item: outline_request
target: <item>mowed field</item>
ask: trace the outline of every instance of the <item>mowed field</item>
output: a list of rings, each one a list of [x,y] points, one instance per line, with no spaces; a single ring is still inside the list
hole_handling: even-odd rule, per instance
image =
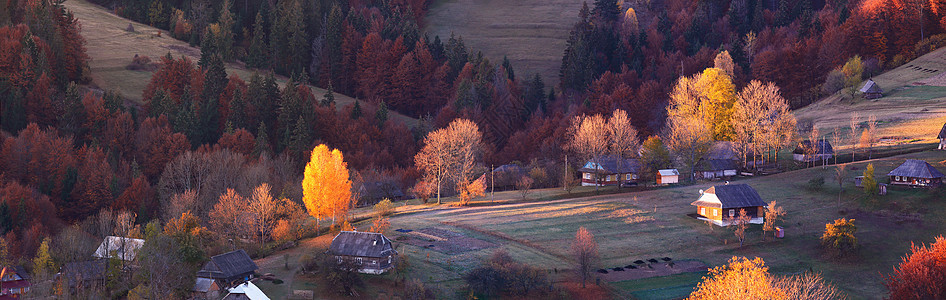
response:
[[[545,1],[499,0],[435,0],[431,6],[427,18],[427,31],[431,37],[438,35],[445,44],[452,33],[463,38],[466,45],[476,51],[482,51],[489,60],[495,64],[501,63],[503,56],[507,56],[511,62],[517,76],[526,77],[539,72],[547,86],[557,86],[559,80],[558,76],[568,34],[574,23],[578,21],[582,0],[549,0]]]
[[[186,56],[196,63],[200,56],[200,49],[190,46],[185,42],[172,38],[168,32],[120,17],[102,7],[83,0],[70,0],[63,4],[72,11],[80,22],[82,27],[82,34],[87,42],[87,52],[91,59],[90,64],[93,86],[101,89],[114,91],[132,102],[139,104],[143,103],[142,93],[152,77],[153,72],[149,71],[128,70],[125,68],[132,60],[135,55],[147,56],[155,63],[160,62],[160,58],[169,53],[176,58]],[[254,72],[237,63],[227,63],[227,73],[231,75],[235,74],[245,81],[249,81]],[[355,102],[354,98],[336,93],[335,98],[338,109]],[[392,111],[388,114],[393,118],[405,122],[409,127],[417,125],[417,120]],[[325,92],[322,88],[311,87],[317,99],[321,99]],[[374,111],[377,106],[362,101],[361,106],[368,111]],[[280,75],[276,80],[282,85],[288,80]],[[125,31],[130,24],[135,28],[134,32]]]
[[[786,275],[809,271],[818,272],[853,298],[880,298],[887,293],[882,280],[909,250],[911,242],[928,243],[946,230],[946,195],[928,190],[891,187],[888,194],[869,201],[853,183],[853,177],[862,174],[867,161],[848,165],[840,211],[833,167],[804,169],[765,177],[736,179],[733,183],[745,183],[755,188],[767,202],[774,200],[788,212],[782,224],[786,231],[786,238],[761,240],[761,224],[750,227],[745,247],[740,248],[731,231],[720,227],[711,227],[686,215],[696,210],[689,204],[699,196],[698,191],[720,182],[560,200],[535,200],[563,196],[561,189],[538,190],[529,196],[533,201],[509,204],[466,207],[430,206],[417,204],[415,200],[400,203],[387,234],[395,243],[400,255],[410,260],[409,278],[415,278],[440,289],[447,298],[461,298],[465,283],[461,276],[479,265],[498,249],[506,249],[514,259],[547,270],[557,289],[575,281],[570,245],[577,229],[584,226],[596,236],[601,258],[598,268],[609,268],[628,265],[639,259],[670,257],[676,261],[697,260],[710,266],[723,265],[733,256],[762,257],[773,274]],[[670,276],[602,283],[614,296],[644,299],[662,299],[686,296],[701,278],[702,273],[686,273]],[[851,259],[838,261],[825,257],[820,249],[819,239],[826,223],[841,217],[856,218],[859,253]],[[417,245],[417,234],[398,232],[394,229],[427,230],[432,228],[448,231],[493,245],[486,248],[458,252],[443,248],[435,240],[427,240],[431,245]],[[886,182],[885,174],[908,158],[924,159],[945,171],[946,151],[928,151],[901,156],[873,160],[880,182]],[[368,283],[362,292],[371,297],[380,295],[392,282],[393,274],[366,277]],[[316,281],[297,278],[293,284],[297,288],[322,289]],[[824,176],[826,183],[821,189],[808,189],[808,179]],[[515,200],[521,196],[516,192],[496,193],[496,200]],[[919,221],[907,221],[894,215],[916,216]],[[272,288],[283,294],[288,287],[266,286],[264,290]],[[282,259],[276,259],[275,269],[283,269]],[[370,224],[366,222],[356,226],[365,230]],[[580,188],[581,193],[591,192],[590,188]],[[264,273],[270,271],[262,264]]]

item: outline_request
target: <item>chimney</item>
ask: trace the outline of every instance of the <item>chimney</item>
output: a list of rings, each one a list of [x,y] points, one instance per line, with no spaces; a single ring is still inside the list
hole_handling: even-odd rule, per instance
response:
[[[725,185],[729,185],[730,182],[729,181],[725,181]]]

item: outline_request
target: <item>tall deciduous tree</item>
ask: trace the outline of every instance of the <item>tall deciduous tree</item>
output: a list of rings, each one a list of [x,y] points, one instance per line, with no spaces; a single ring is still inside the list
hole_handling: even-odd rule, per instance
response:
[[[209,218],[211,229],[218,233],[231,238],[239,238],[247,236],[249,232],[248,226],[251,222],[249,214],[247,210],[247,200],[232,189],[227,189],[225,193],[220,196],[217,203],[213,207],[209,214]]]
[[[451,179],[455,184],[459,192],[463,192],[471,182],[476,164],[482,148],[482,134],[475,123],[466,119],[457,119],[449,124],[447,128],[439,129],[428,134],[424,141],[425,146],[415,157],[415,163],[419,169],[424,171],[428,180],[436,182],[438,203],[441,203],[441,188],[445,179]]]
[[[275,225],[275,215],[277,207],[277,203],[273,198],[271,194],[271,186],[267,183],[263,183],[254,189],[248,203],[248,210],[251,214],[254,227],[254,233],[259,236],[259,243],[262,245],[265,241],[265,237],[270,235],[271,230]]]
[[[608,125],[605,120],[601,115],[595,115],[587,117],[576,116],[572,121],[569,131],[570,138],[568,144],[569,148],[583,157],[587,161],[591,161],[596,167],[595,182],[599,177],[597,173],[602,157],[608,152]],[[595,185],[597,191],[599,185]]]
[[[714,267],[688,298],[697,300],[726,299],[788,299],[784,291],[773,286],[771,277],[761,257],[750,260],[744,257],[733,257],[727,265]]]
[[[584,227],[580,227],[576,233],[575,239],[572,244],[572,252],[577,263],[577,269],[582,281],[582,287],[584,288],[586,282],[599,258],[598,253],[598,246],[594,238],[593,234]]]
[[[783,207],[777,206],[777,201],[773,201],[769,203],[765,211],[762,240],[764,241],[766,233],[771,232],[776,230],[775,225],[785,214]]]
[[[931,245],[911,245],[911,253],[902,258],[902,262],[895,268],[893,273],[885,278],[885,284],[889,292],[889,299],[941,299],[946,298],[946,239],[939,235]]]
[[[351,185],[347,164],[344,160],[342,152],[337,149],[329,149],[327,145],[321,144],[313,149],[310,160],[305,167],[304,178],[302,182],[303,194],[303,201],[309,214],[319,220],[325,217],[332,217],[334,225],[338,216],[344,216],[350,206],[351,200]]]

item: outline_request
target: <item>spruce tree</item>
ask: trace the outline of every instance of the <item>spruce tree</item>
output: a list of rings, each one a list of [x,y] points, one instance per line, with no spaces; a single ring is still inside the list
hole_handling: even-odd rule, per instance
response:
[[[269,53],[265,38],[266,34],[263,22],[263,17],[261,13],[257,13],[253,28],[253,34],[246,59],[248,67],[255,68],[266,68],[270,67],[270,60]]]
[[[326,92],[323,96],[321,103],[322,106],[327,106],[331,105],[335,103],[335,99],[333,89],[332,82],[330,79],[326,88]]]
[[[356,100],[352,110],[351,113],[351,119],[355,120],[359,119],[362,115],[362,109],[360,105],[360,102]]]
[[[240,89],[235,89],[234,94],[232,98],[229,103],[230,113],[227,118],[227,122],[235,128],[240,128],[247,129],[250,124],[247,123],[245,110],[247,109],[246,104],[243,93]]]
[[[375,118],[378,123],[378,127],[381,128],[388,119],[388,110],[386,104],[382,101],[379,106],[376,112],[375,117]]]
[[[264,122],[260,122],[260,123],[256,132],[256,137],[254,149],[254,155],[261,155],[264,153],[268,153],[271,151],[268,136],[266,125]]]
[[[310,130],[307,125],[304,118],[300,116],[297,121],[293,129],[291,139],[289,145],[289,149],[293,155],[297,158],[301,158],[298,156],[304,155],[308,149],[312,141]]]
[[[221,8],[220,16],[218,22],[220,29],[219,35],[216,39],[218,52],[222,57],[224,61],[229,61],[233,59],[233,45],[235,40],[233,31],[234,23],[235,22],[231,10],[231,0],[225,0]]]

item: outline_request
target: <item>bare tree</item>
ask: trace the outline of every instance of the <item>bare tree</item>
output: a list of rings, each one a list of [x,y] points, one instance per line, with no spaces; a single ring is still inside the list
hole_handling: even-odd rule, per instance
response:
[[[259,235],[259,243],[262,244],[265,242],[265,238],[269,233],[275,224],[274,216],[277,204],[271,195],[271,188],[268,183],[263,183],[255,189],[249,200],[247,207],[253,219],[254,233]]]
[[[516,186],[521,195],[522,199],[525,200],[530,192],[530,190],[534,182],[534,180],[528,176],[522,176],[517,182]]]
[[[821,274],[807,272],[803,274],[787,276],[774,279],[772,285],[776,288],[785,292],[788,299],[795,300],[823,300],[846,299],[845,295],[823,279]]]
[[[857,112],[853,112],[851,116],[850,122],[851,138],[852,160],[852,162],[856,161],[856,150],[857,138],[858,116]]]
[[[740,92],[737,97],[737,101],[734,105],[732,117],[732,121],[736,137],[735,142],[738,150],[742,155],[744,166],[747,166],[749,161],[748,154],[752,154],[753,167],[757,166],[756,161],[756,157],[760,150],[760,146],[764,143],[762,128],[765,120],[765,101],[766,92],[763,85],[758,81],[752,81],[749,85]]]
[[[777,206],[777,201],[773,201],[768,203],[768,207],[765,211],[764,221],[763,228],[762,241],[764,241],[766,233],[769,232],[775,231],[775,225],[785,214],[784,208]]]
[[[820,134],[817,126],[813,125],[811,130],[809,132],[808,141],[809,143],[803,147],[806,157],[805,156],[806,165],[810,166],[814,166],[819,153],[819,146],[818,142]]]
[[[619,109],[614,111],[607,123],[608,139],[611,153],[616,156],[621,158],[623,164],[624,159],[637,155],[640,148],[640,141],[638,137],[638,132],[631,124],[626,112]]]
[[[866,138],[866,146],[868,147],[868,151],[869,155],[868,159],[872,159],[872,149],[878,141],[877,130],[877,123],[875,115],[871,114],[868,119],[868,126],[865,132]]]
[[[163,205],[163,209],[165,220],[169,220],[180,217],[184,213],[197,211],[198,201],[197,193],[192,190],[187,190],[182,193],[172,195]]]
[[[225,193],[220,196],[218,201],[209,213],[209,222],[212,229],[216,232],[230,238],[238,238],[245,237],[249,231],[248,227],[251,221],[247,207],[247,200],[232,189],[228,189]]]
[[[578,265],[578,273],[582,280],[582,288],[586,286],[585,284],[592,271],[594,265],[598,259],[598,247],[593,235],[593,234],[584,227],[580,227],[576,233],[576,237],[572,244],[572,251]]]
[[[680,118],[670,120],[670,133],[668,137],[668,145],[670,149],[682,158],[685,165],[689,172],[688,176],[691,181],[695,180],[694,176],[696,164],[704,157],[713,143],[711,131],[701,120],[693,118]]]
[[[482,136],[476,124],[469,120],[463,119],[454,120],[447,128],[434,131],[428,134],[424,141],[425,146],[415,157],[415,163],[417,167],[425,172],[426,180],[436,183],[438,204],[441,204],[441,189],[445,180],[453,179],[459,191],[468,184],[471,178],[482,147]]]
[[[843,192],[843,184],[845,173],[846,164],[842,164],[840,165],[836,165],[836,167],[835,178],[839,186],[838,199],[838,207],[840,210],[841,195]]]
[[[833,147],[837,147],[840,145],[841,141],[840,129],[837,127],[835,127],[832,134],[832,140],[831,140]],[[836,150],[834,154],[833,152],[834,163],[836,166],[837,162],[838,154]]]
[[[595,185],[596,193],[598,190],[598,176],[601,158],[608,152],[608,128],[604,118],[600,114],[588,117],[582,117],[576,116],[573,120],[569,129],[570,140],[568,144],[569,148],[580,155],[588,161],[591,161],[595,166]]]
[[[745,236],[746,230],[751,219],[746,213],[745,209],[740,209],[737,216],[729,215],[726,220],[729,225],[732,229],[740,244],[739,248],[743,247],[746,235]]]
[[[185,290],[193,284],[195,276],[193,272],[182,272],[189,269],[181,256],[177,242],[173,238],[160,234],[146,242],[139,251],[137,257],[140,267],[135,275],[146,282],[151,299],[171,299],[176,297],[173,293],[180,290]]]

